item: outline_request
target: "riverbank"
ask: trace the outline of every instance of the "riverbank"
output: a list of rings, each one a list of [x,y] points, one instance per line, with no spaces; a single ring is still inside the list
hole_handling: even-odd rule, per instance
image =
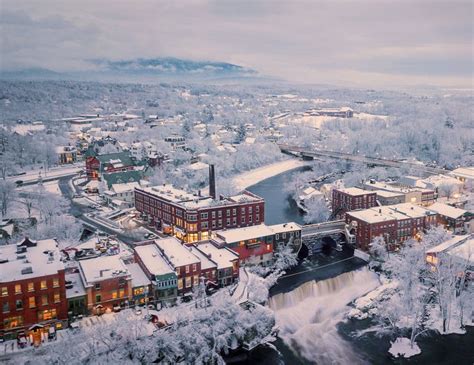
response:
[[[297,159],[290,159],[281,161],[260,167],[259,168],[244,172],[233,177],[232,181],[233,181],[235,187],[239,190],[244,190],[251,186],[256,184],[262,181],[280,174],[300,167],[305,166],[307,162]]]

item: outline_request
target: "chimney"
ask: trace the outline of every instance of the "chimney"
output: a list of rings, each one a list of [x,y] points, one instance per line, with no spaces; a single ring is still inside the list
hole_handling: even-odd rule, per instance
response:
[[[214,200],[216,197],[215,176],[214,164],[210,164],[209,167],[209,194]]]

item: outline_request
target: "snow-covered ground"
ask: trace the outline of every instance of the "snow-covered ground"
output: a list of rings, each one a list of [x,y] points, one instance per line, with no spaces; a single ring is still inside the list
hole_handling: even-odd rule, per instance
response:
[[[21,180],[23,183],[32,182],[38,179],[40,175],[44,179],[57,178],[78,173],[84,168],[84,162],[79,162],[75,164],[60,166],[52,168],[47,171],[43,169],[36,169],[28,171],[24,175],[10,176],[6,179],[13,181],[17,181]]]
[[[305,165],[306,163],[303,161],[295,159],[286,160],[274,163],[245,172],[238,175],[233,178],[233,182],[235,186],[238,190],[243,190],[259,182],[287,171],[292,170]]]
[[[410,357],[421,353],[421,351],[416,342],[411,347],[410,344],[410,339],[401,337],[395,340],[392,344],[389,350],[389,353],[393,355],[395,357],[403,357],[408,358]]]
[[[60,189],[57,181],[48,181],[43,183],[43,186],[46,192],[53,193],[51,194],[61,195],[61,191]],[[38,186],[36,185],[28,185],[17,189],[20,191],[35,193],[39,192],[38,191]]]

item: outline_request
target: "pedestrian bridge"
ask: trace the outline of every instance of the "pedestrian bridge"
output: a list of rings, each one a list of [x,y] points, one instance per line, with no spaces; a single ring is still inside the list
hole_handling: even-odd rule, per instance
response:
[[[351,224],[346,224],[344,220],[337,220],[320,223],[305,225],[302,228],[302,242],[301,246],[305,246],[311,255],[320,248],[322,244],[322,239],[329,237],[337,241],[339,239],[344,239],[346,243],[353,245],[355,242],[355,235],[351,232],[353,228]]]

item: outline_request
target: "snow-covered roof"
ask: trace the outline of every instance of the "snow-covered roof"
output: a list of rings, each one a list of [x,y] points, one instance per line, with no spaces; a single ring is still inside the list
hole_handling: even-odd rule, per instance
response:
[[[138,263],[133,263],[131,264],[127,264],[126,266],[132,277],[132,287],[140,287],[150,285],[151,283],[145,273],[139,265]]]
[[[72,298],[86,295],[86,293],[83,282],[81,278],[80,273],[71,273],[65,275],[65,280],[71,282],[72,286],[72,288],[66,288],[66,298]]]
[[[443,216],[450,218],[455,219],[462,217],[468,211],[459,208],[453,207],[449,205],[437,202],[428,207],[432,210]]]
[[[298,224],[294,222],[290,222],[286,223],[272,225],[268,227],[276,234],[277,233],[290,232],[298,230],[301,230],[302,227]]]
[[[0,263],[0,278],[0,282],[4,283],[21,280],[56,274],[59,270],[64,270],[64,265],[61,259],[60,251],[57,246],[57,241],[53,239],[42,240],[36,241],[36,246],[30,247],[20,246],[24,249],[15,244],[4,245],[0,246]],[[35,243],[35,241],[28,240],[28,242]]]
[[[455,236],[447,240],[436,246],[431,248],[426,251],[426,254],[435,254],[447,251],[448,250],[455,247],[469,238],[469,235],[461,235],[459,236]]]
[[[130,276],[130,274],[119,255],[113,255],[111,256],[104,256],[82,260],[79,261],[79,265],[85,281],[85,285],[89,287],[92,283],[117,277],[123,277]]]
[[[425,216],[436,214],[432,211],[410,203],[402,203],[400,204],[375,207],[358,211],[353,211],[346,213],[348,215],[366,222],[369,223],[377,223],[392,220],[402,220],[410,218],[421,218]]]
[[[152,275],[158,276],[173,273],[174,270],[162,255],[161,251],[159,249],[155,243],[152,243],[144,245],[134,247],[136,253],[145,267],[149,272]]]
[[[135,191],[133,190],[137,187],[140,187],[140,184],[137,182],[132,182],[130,183],[124,183],[116,184],[112,184],[111,189],[114,192],[118,194],[120,194],[126,192]]]
[[[347,188],[341,188],[335,189],[349,195],[354,196],[361,196],[369,194],[374,194],[372,193],[374,192],[365,190],[355,187],[351,187]]]
[[[217,265],[218,266],[216,262],[210,260],[207,255],[200,250],[194,246],[189,246],[193,254],[197,257],[198,257],[201,263],[201,270],[207,270],[213,268],[217,269]]]
[[[196,171],[199,170],[204,170],[209,168],[209,165],[205,163],[199,161],[199,162],[194,163],[187,166],[187,169]]]
[[[198,258],[192,253],[190,249],[186,247],[178,240],[174,237],[168,237],[170,238],[159,239],[155,240],[156,245],[162,249],[165,255],[175,268],[178,267],[194,264],[200,262]]]
[[[379,196],[386,198],[398,197],[402,196],[403,198],[404,194],[402,193],[389,191],[381,190],[375,190],[376,195]]]
[[[474,239],[470,238],[464,242],[450,250],[449,249],[449,254],[456,257],[466,260],[471,264],[474,263]]]
[[[224,239],[226,243],[231,243],[236,242],[262,237],[273,235],[273,230],[269,227],[264,224],[247,227],[225,230],[215,231],[216,235]]]
[[[218,247],[208,241],[207,243],[200,243],[197,245],[197,249],[202,252],[214,262],[217,264],[217,269],[219,270],[231,267],[233,266],[233,262],[239,258],[238,254],[224,247]]]
[[[450,172],[450,175],[463,178],[470,180],[474,180],[474,167],[460,167],[462,168],[458,168]]]

